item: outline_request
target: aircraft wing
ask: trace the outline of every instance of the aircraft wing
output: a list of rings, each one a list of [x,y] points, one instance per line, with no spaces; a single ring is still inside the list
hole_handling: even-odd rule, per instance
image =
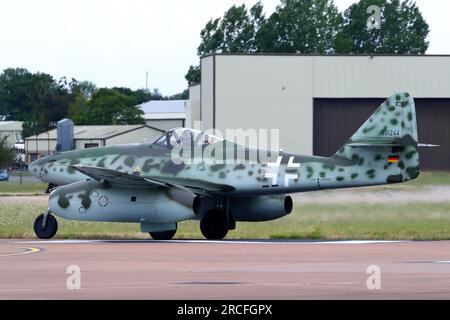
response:
[[[102,181],[110,183],[113,185],[132,186],[162,187],[183,189],[196,194],[214,194],[235,191],[234,187],[227,185],[217,184],[201,180],[195,179],[167,178],[169,177],[148,178],[142,177],[138,175],[130,174],[100,167],[77,165],[72,166],[72,168],[84,174],[97,181],[102,182]]]
[[[150,180],[165,183],[169,185],[183,186],[188,189],[197,194],[212,194],[225,193],[235,191],[235,188],[229,185],[212,183],[210,182],[198,179],[185,179],[165,177],[163,178],[160,177],[156,178],[152,178],[148,180]]]

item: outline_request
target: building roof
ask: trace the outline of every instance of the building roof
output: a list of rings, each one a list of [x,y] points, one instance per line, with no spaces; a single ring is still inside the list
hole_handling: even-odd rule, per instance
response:
[[[129,132],[138,129],[142,127],[147,127],[163,132],[162,130],[145,125],[140,124],[138,125],[94,125],[78,126],[74,126],[74,140],[106,139]],[[42,133],[36,136],[30,136],[24,140],[34,140],[39,139],[48,140],[46,139],[57,140],[57,131],[58,130],[54,129],[47,132]]]
[[[382,57],[386,56],[391,57],[448,57],[450,58],[450,54],[392,54],[376,53],[372,54],[360,53],[362,54],[356,53],[343,54],[339,53],[334,54],[312,53],[244,53],[220,53],[214,52],[201,56],[200,59],[206,58],[212,56],[302,56],[309,57],[307,56],[324,57],[332,58],[335,57],[359,57],[363,56],[370,57]]]
[[[0,131],[22,131],[22,126],[23,122],[19,121],[0,121]]]
[[[144,119],[147,120],[168,120],[181,119],[185,119],[186,117],[186,113],[184,112],[173,112],[171,113],[148,113],[144,114]]]
[[[146,114],[157,113],[185,113],[186,109],[186,100],[151,100],[153,101],[145,102],[137,106]]]

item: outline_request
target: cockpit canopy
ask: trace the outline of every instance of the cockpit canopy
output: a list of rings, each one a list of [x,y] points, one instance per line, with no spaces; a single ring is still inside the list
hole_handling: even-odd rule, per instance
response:
[[[180,144],[187,146],[202,146],[202,147],[224,141],[222,139],[209,133],[193,129],[185,128],[176,128],[171,130],[170,130],[165,133],[153,142],[154,145],[157,145],[162,147],[171,149]]]

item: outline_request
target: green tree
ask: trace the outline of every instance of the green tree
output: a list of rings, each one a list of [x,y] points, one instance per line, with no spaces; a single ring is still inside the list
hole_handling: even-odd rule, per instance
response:
[[[426,39],[429,32],[429,27],[420,12],[416,4],[408,0],[403,1],[397,0],[362,0],[350,6],[344,13],[344,24],[340,38],[351,44],[351,48],[346,48],[338,47],[336,51],[346,53],[348,52],[366,54],[376,53],[385,54],[424,54],[429,46],[429,42]],[[381,11],[381,28],[369,30],[366,25],[368,19],[371,14],[367,13],[367,8],[371,5],[377,5]]]
[[[259,2],[248,11],[244,6],[233,6],[220,18],[209,20],[201,32],[201,42],[198,48],[198,55],[202,56],[213,53],[306,53],[312,54],[353,53],[424,54],[430,44],[425,40],[429,32],[429,28],[415,3],[408,0],[361,0],[348,8],[343,15],[338,10],[332,0],[281,0],[274,13],[267,18],[263,15],[263,6]],[[371,14],[367,14],[367,8],[371,5],[378,5],[381,10],[381,29],[368,30],[366,23]],[[200,66],[190,66],[189,70],[185,77],[189,84],[200,82]]]
[[[8,137],[3,135],[0,139],[0,168],[3,168],[11,165],[14,161],[16,156],[14,151],[8,142]]]
[[[152,93],[147,91],[143,89],[133,90],[129,88],[123,87],[114,87],[112,89],[122,94],[127,96],[132,97],[136,100],[137,104],[141,104],[141,103],[149,101],[153,99],[152,94]]]
[[[69,118],[73,118],[76,115],[87,111],[87,104],[89,100],[95,92],[97,90],[96,85],[89,81],[85,81],[79,82],[73,78],[69,85],[70,102],[68,108],[68,114]]]
[[[118,125],[139,124],[144,123],[143,112],[137,106],[137,102],[135,98],[118,92],[117,90],[104,88],[95,92],[87,104],[87,111],[79,114],[75,115],[73,119],[76,124],[81,125]]]
[[[0,77],[0,113],[3,119],[10,120],[24,121],[22,135],[25,137],[45,131],[53,127],[57,121],[67,116],[68,111],[68,107],[72,99],[66,79],[64,78],[57,82],[50,75],[43,73],[31,73],[25,69],[19,68],[10,68],[4,70]]]
[[[258,33],[259,51],[269,53],[300,53],[321,54],[334,53],[335,38],[339,31],[342,21],[341,15],[337,8],[331,0],[281,0],[281,4],[277,7],[275,12],[271,15]]]
[[[338,10],[331,0],[282,0],[274,13],[267,20],[263,12],[263,5],[259,2],[247,10],[245,5],[233,6],[225,13],[223,17],[208,21],[200,33],[201,41],[197,52],[200,57],[212,53],[333,53],[335,48],[336,36],[339,32],[342,22],[342,18]],[[190,66],[189,70],[185,77],[189,84],[200,82],[201,75],[199,66]],[[345,45],[345,38],[338,44]]]
[[[55,127],[57,122],[67,116],[68,112],[68,107],[72,98],[71,97],[68,91],[67,84],[64,78],[57,82],[48,74],[38,72],[38,73],[32,75],[32,84],[31,89],[25,110],[28,110],[28,114],[24,118],[22,137],[26,137],[43,132]]]
[[[169,100],[185,100],[189,99],[189,89],[185,89],[183,92],[172,95],[166,98]]]
[[[97,91],[97,87],[96,86],[93,82],[89,81],[85,81],[79,82],[74,79],[72,79],[72,86],[71,90],[74,92],[80,92],[88,99],[90,99],[95,92]]]
[[[221,53],[237,53],[258,52],[258,44],[256,40],[256,35],[259,29],[264,23],[263,6],[259,1],[248,11],[245,5],[237,6],[234,5],[226,11],[223,17],[214,20],[210,20],[200,34],[201,38],[201,42],[198,48],[198,55],[202,56],[216,52]]]
[[[166,97],[160,92],[158,88],[154,88],[153,92],[151,92],[151,100],[167,100],[167,97]]]
[[[0,114],[4,120],[18,120],[23,121],[30,112],[31,111],[32,93],[34,91],[33,75],[28,70],[21,68],[9,68],[4,70],[0,77]]]
[[[191,85],[195,83],[199,83],[201,79],[201,73],[200,66],[195,66],[191,65],[186,75],[185,74],[185,79],[186,79],[189,85]]]
[[[262,3],[258,2],[248,10],[244,4],[240,6],[234,6],[227,10],[222,18],[211,19],[200,32],[201,42],[196,53],[201,57],[213,53],[250,53],[259,51],[259,46],[257,36],[259,29],[265,24],[265,17],[263,13],[263,8]],[[185,77],[189,84],[198,83],[201,79],[200,66],[193,66],[191,65]]]
[[[141,104],[148,101],[152,100],[152,96],[151,93],[143,89],[139,89],[134,91],[132,96],[136,99],[137,104]]]
[[[88,99],[83,93],[79,92],[75,94],[74,100],[70,103],[68,113],[69,118],[74,118],[76,115],[87,111],[88,105],[87,107],[88,101]]]
[[[198,55],[202,56],[213,53],[256,53],[260,52],[271,53],[334,53],[335,38],[339,31],[342,21],[342,17],[332,0],[281,0],[274,13],[267,20],[264,14],[262,5],[259,1],[247,11],[245,5],[233,6],[225,13],[223,17],[208,21],[201,33],[201,42],[198,48]]]

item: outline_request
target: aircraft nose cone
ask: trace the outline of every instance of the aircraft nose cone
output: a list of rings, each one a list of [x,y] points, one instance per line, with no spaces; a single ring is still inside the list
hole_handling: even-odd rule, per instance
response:
[[[37,162],[36,160],[29,165],[28,170],[33,176],[40,178],[40,175],[41,167]]]
[[[49,162],[52,158],[51,156],[47,156],[47,157],[42,158],[35,161],[30,164],[28,169],[31,174],[36,177],[40,179],[45,181],[46,169],[45,167]]]

